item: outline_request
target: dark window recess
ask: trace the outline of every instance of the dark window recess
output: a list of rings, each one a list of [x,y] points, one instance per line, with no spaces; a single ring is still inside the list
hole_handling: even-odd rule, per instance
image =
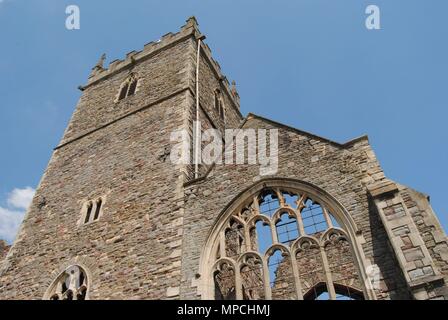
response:
[[[102,203],[102,200],[101,199],[97,201],[96,209],[95,211],[94,220],[97,220],[99,216]]]
[[[128,94],[128,96],[134,95],[137,87],[137,80],[133,80],[130,84]]]
[[[119,98],[119,100],[121,100],[125,98],[126,98],[129,86],[128,82],[121,90]]]
[[[92,211],[93,205],[92,203],[89,203],[87,208],[87,212],[86,214],[84,223],[88,223],[89,222]]]

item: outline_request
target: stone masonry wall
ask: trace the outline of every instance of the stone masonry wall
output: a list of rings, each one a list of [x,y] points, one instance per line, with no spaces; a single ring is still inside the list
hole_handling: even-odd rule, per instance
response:
[[[170,133],[185,128],[191,137],[196,108],[195,102],[197,42],[201,37],[195,18],[190,18],[178,33],[164,35],[160,41],[147,44],[142,52],[129,52],[125,60],[112,62],[108,69],[100,67],[94,69],[62,140],[55,150],[7,259],[2,259],[6,251],[0,242],[0,299],[41,299],[50,285],[68,266],[79,265],[86,268],[89,286],[88,299],[201,299],[200,282],[208,275],[200,274],[201,253],[211,229],[224,209],[242,192],[264,178],[293,179],[310,183],[324,190],[337,200],[348,212],[359,230],[358,239],[366,261],[379,267],[381,284],[374,289],[377,299],[408,299],[414,296],[437,299],[447,297],[448,257],[447,239],[425,196],[404,186],[389,190],[392,183],[385,177],[366,136],[341,144],[250,114],[244,121],[239,111],[239,97],[222,74],[207,45],[203,45],[200,61],[200,117],[203,130],[210,128],[228,128],[279,129],[279,168],[275,176],[260,176],[259,165],[229,165],[201,166],[199,179],[194,179],[193,165],[173,165],[170,160]],[[121,84],[132,71],[140,78],[137,94],[115,103]],[[82,224],[86,202],[103,198],[102,212],[98,221]],[[409,290],[409,277],[434,267],[434,278],[430,286],[414,282]],[[225,124],[220,118],[214,105],[214,90],[221,89],[226,111]],[[406,231],[398,223],[410,215],[406,225],[415,226],[414,245],[407,247]],[[425,257],[420,262],[418,247]],[[389,200],[391,190],[396,193]]]
[[[335,197],[348,211],[361,231],[365,241],[362,245],[366,258],[380,267],[382,288],[375,291],[379,299],[405,299],[410,297],[392,250],[387,243],[387,235],[380,221],[370,207],[366,187],[367,183],[383,179],[384,175],[365,137],[344,146],[295,130],[286,128],[280,125],[251,115],[243,128],[279,128],[279,169],[275,177],[299,179],[311,183],[325,190]],[[209,231],[224,208],[241,192],[261,179],[258,166],[248,165],[217,165],[205,179],[188,187],[186,193],[182,263],[182,281],[181,297],[189,299],[198,298],[198,281],[197,276],[201,250],[205,243]]]
[[[0,279],[0,298],[41,299],[50,283],[65,266],[81,261],[92,274],[89,291],[91,299],[169,298],[177,293],[168,289],[177,287],[180,280],[180,252],[183,214],[179,203],[183,197],[178,186],[178,174],[169,162],[162,158],[164,146],[169,145],[169,132],[181,124],[181,109],[172,106],[181,106],[186,100],[183,94],[125,119],[56,151],[35,197]],[[82,216],[81,209],[85,202],[99,196],[104,197],[103,214],[98,221],[85,225],[77,225]]]
[[[62,142],[63,143],[69,140],[109,122],[137,109],[148,105],[177,92],[184,89],[188,86],[188,77],[189,67],[186,62],[189,46],[191,39],[188,38],[170,49],[161,51],[145,61],[124,69],[112,77],[108,77],[97,84],[86,89],[81,97],[77,108],[67,129]],[[121,83],[125,81],[130,72],[134,72],[139,79],[139,83],[136,94],[120,101],[115,102]]]
[[[183,167],[172,165],[169,159],[170,143],[170,133],[185,126],[186,115],[192,103],[188,86],[190,67],[187,60],[190,39],[186,38],[124,70],[89,85],[85,89],[59,148],[54,153],[30,207],[9,257],[0,268],[0,299],[41,299],[53,280],[70,265],[78,264],[88,269],[89,295],[91,299],[175,298],[179,292],[183,214]],[[136,94],[117,103],[113,101],[129,71],[135,72],[141,80]],[[100,197],[104,200],[100,221],[82,225],[82,209],[86,202]]]

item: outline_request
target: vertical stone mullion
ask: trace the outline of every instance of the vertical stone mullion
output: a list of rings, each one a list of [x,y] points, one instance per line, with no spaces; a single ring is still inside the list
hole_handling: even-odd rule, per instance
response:
[[[284,207],[285,205],[285,201],[282,194],[279,189],[275,189],[275,192],[278,198],[280,207]]]
[[[251,245],[250,229],[248,225],[246,223],[244,226],[244,232],[246,240],[245,241],[246,247],[246,251],[250,251],[252,250]]]
[[[298,270],[296,257],[294,252],[292,251],[290,256],[292,267],[293,274],[295,287],[296,293],[298,300],[303,300],[302,286],[301,285],[299,270]]]
[[[240,264],[236,264],[235,275],[235,286],[236,296],[236,300],[243,300],[242,287],[242,282],[240,270]]]
[[[303,210],[304,205],[303,203],[306,198],[306,196],[304,193],[297,202],[297,207],[295,210],[297,218],[297,222],[299,230],[301,236],[306,235],[306,233],[304,227],[303,220],[301,214],[302,208]]]
[[[255,215],[259,215],[260,213],[259,205],[258,200],[258,198],[256,194],[253,198],[253,202],[255,213]]]
[[[95,214],[97,207],[98,204],[97,201],[92,201],[92,209],[90,214],[88,223],[94,221]]]
[[[298,231],[299,229],[300,236],[302,236],[306,234],[305,231],[302,218],[301,213],[298,208],[295,210],[296,216],[296,222],[298,226]]]
[[[265,299],[268,300],[272,300],[272,294],[270,285],[269,270],[268,264],[266,256],[262,259],[262,266],[263,280],[265,295]]]
[[[275,223],[274,221],[270,219],[270,225],[272,242],[273,244],[277,244],[279,243]]]
[[[226,257],[225,242],[225,230],[223,231],[221,231],[219,235],[220,237],[220,256],[222,257]]]
[[[327,224],[328,228],[333,228],[333,224],[331,220],[330,216],[325,206],[321,206],[323,211],[324,217]]]

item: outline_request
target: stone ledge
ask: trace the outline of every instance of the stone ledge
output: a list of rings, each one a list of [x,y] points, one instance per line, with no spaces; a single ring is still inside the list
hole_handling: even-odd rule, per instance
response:
[[[414,281],[409,282],[409,285],[412,290],[429,285],[435,282],[439,282],[444,281],[444,277],[441,275],[428,275],[430,276],[426,276]]]
[[[377,198],[388,194],[392,194],[398,192],[399,190],[397,184],[389,180],[386,180],[381,182],[373,184],[374,185],[367,186],[367,188],[370,194],[373,198]]]

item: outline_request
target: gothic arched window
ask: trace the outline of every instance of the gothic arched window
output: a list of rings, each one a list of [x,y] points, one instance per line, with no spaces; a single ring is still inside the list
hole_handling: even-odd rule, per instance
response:
[[[118,97],[118,101],[126,98],[127,97],[134,95],[136,92],[138,83],[138,79],[135,74],[131,74],[122,84],[120,88],[119,96]]]
[[[47,293],[45,298],[49,300],[85,300],[88,292],[89,284],[85,270],[79,266],[75,265],[69,267],[57,277],[50,287]]]
[[[306,190],[276,187],[265,187],[238,205],[234,211],[220,222],[220,230],[216,229],[210,238],[211,258],[210,264],[215,266],[207,278],[213,283],[207,284],[207,288],[213,288],[215,294],[209,294],[216,299],[246,299],[250,300],[261,299],[321,299],[337,300],[342,299],[365,299],[364,283],[359,273],[360,267],[348,233],[345,229],[343,221],[332,214],[332,209],[321,196]]]
[[[81,221],[77,223],[80,224],[78,225],[91,223],[98,220],[99,220],[102,214],[102,209],[104,202],[103,198],[98,198],[97,200],[93,201],[90,200],[83,206],[82,211]]]
[[[220,118],[224,121],[225,119],[225,109],[224,107],[222,95],[220,90],[218,89],[216,89],[214,95],[214,103],[215,109],[217,112]]]

